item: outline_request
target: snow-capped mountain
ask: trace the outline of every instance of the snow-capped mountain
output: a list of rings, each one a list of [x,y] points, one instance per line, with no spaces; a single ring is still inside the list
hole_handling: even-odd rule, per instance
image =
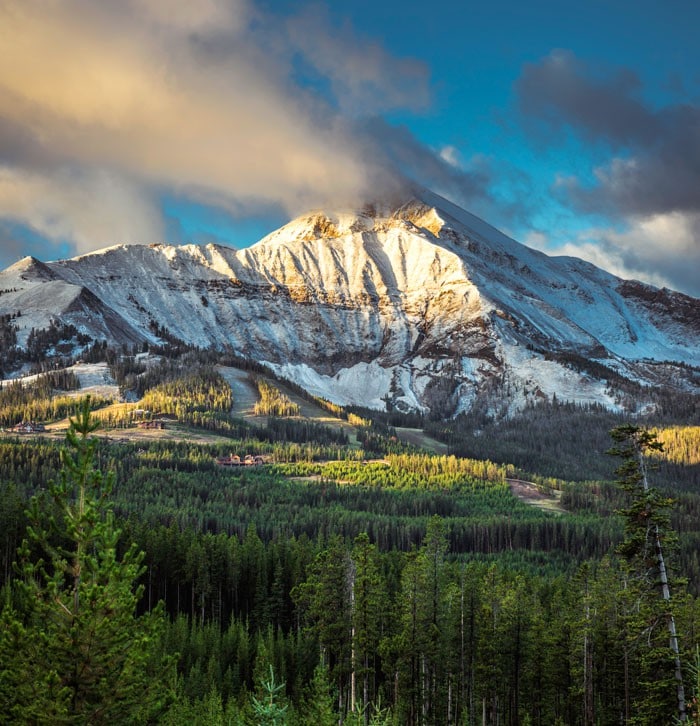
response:
[[[26,345],[31,329],[46,329],[52,319],[74,325],[83,335],[116,343],[158,342],[163,332],[200,347],[230,348],[240,354],[265,363],[313,393],[344,404],[419,410],[447,416],[468,408],[483,393],[517,407],[533,396],[618,405],[613,372],[648,385],[668,385],[687,390],[700,390],[696,366],[700,363],[700,300],[633,281],[625,281],[576,258],[548,256],[517,243],[478,218],[424,190],[400,205],[369,206],[352,213],[315,212],[296,219],[249,248],[149,245],[117,246],[72,259],[46,263],[27,257],[0,274],[0,314],[22,313],[15,320],[18,346]]]

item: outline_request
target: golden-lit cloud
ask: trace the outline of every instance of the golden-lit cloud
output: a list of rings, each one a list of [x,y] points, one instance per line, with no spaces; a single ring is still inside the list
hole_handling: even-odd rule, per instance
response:
[[[337,99],[319,97],[291,80],[291,59],[308,52],[296,42],[301,21],[290,20],[268,28],[256,8],[244,2],[216,0],[188,4],[153,0],[131,0],[126,3],[97,3],[85,0],[6,0],[0,6],[0,160],[5,159],[5,173],[14,178],[13,195],[20,186],[26,203],[15,209],[15,218],[31,208],[30,190],[50,189],[65,169],[80,170],[85,179],[101,172],[113,180],[124,179],[119,189],[164,189],[233,209],[260,202],[278,204],[293,213],[314,205],[357,202],[383,172],[368,138],[363,138],[338,110]],[[385,97],[393,107],[407,102],[407,96],[392,90],[404,74],[419,96],[427,97],[425,70],[416,62],[392,62],[387,54],[374,50],[372,59],[341,69],[328,65],[327,43],[313,54],[319,72],[330,73],[339,91],[350,96],[361,86],[369,97]],[[133,194],[117,195],[110,203],[95,198],[106,190],[99,184],[94,187],[95,206],[113,207],[120,200],[132,204]],[[94,224],[81,232],[76,219],[74,240],[94,234]],[[11,207],[11,197],[0,198],[0,214]],[[379,70],[382,62],[394,70],[386,80]],[[24,222],[36,225],[37,215],[25,212]],[[49,225],[40,225],[42,233],[55,238]],[[110,233],[95,234],[95,248]],[[143,229],[144,237],[155,229],[151,223]],[[356,48],[355,57],[363,57],[362,47]]]
[[[52,175],[39,174],[0,167],[0,218],[23,222],[39,233],[53,240],[71,240],[78,254],[111,245],[163,241],[164,230],[159,212],[143,188],[128,182],[123,178],[101,171],[71,173],[63,170]]]

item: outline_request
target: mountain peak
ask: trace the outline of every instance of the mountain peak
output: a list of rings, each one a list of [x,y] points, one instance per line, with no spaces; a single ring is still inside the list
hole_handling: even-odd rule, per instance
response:
[[[418,228],[430,232],[434,237],[439,237],[442,229],[445,224],[445,220],[438,209],[434,206],[427,204],[419,199],[414,197],[396,209],[391,218],[409,222]]]
[[[27,280],[51,280],[56,279],[56,275],[50,267],[33,256],[26,256],[7,268],[3,273],[9,277],[13,274]]]
[[[410,196],[397,203],[382,202],[366,203],[361,208],[341,210],[316,209],[301,215],[264,238],[257,244],[292,240],[307,241],[324,239],[328,240],[365,232],[385,232],[391,228],[413,228],[427,232],[438,238],[445,222],[438,208],[424,202],[417,196]]]
[[[575,258],[554,258],[520,244],[478,218],[426,189],[411,189],[399,199],[385,199],[350,210],[314,210],[296,218],[255,245],[239,251],[224,246],[121,246],[48,265],[27,257],[2,274],[0,315],[22,310],[18,333],[20,341],[56,315],[95,340],[107,339],[116,344],[177,339],[204,348],[227,348],[266,364],[313,393],[341,403],[430,411],[445,417],[467,409],[483,396],[517,408],[536,396],[617,406],[614,381],[627,378],[648,385],[673,385],[684,391],[699,388],[691,368],[698,359],[698,300],[624,281]]]

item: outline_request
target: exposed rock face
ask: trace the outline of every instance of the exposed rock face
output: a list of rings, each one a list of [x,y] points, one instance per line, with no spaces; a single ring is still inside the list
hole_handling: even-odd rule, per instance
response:
[[[0,275],[0,313],[22,309],[18,337],[21,344],[32,327],[43,327],[54,316],[96,338],[121,342],[155,341],[158,327],[187,342],[204,347],[230,347],[242,355],[266,362],[311,391],[336,401],[384,408],[386,404],[448,416],[469,407],[480,393],[487,392],[520,406],[529,398],[552,397],[614,405],[613,395],[600,376],[578,372],[561,361],[588,358],[638,380],[659,383],[653,361],[673,361],[694,366],[700,359],[700,300],[618,278],[575,258],[552,258],[521,245],[461,209],[427,192],[395,208],[368,207],[359,212],[336,214],[323,211],[298,218],[250,248],[238,251],[221,246],[119,246],[81,257],[44,264],[27,257]],[[673,385],[694,388],[691,376],[674,376]]]

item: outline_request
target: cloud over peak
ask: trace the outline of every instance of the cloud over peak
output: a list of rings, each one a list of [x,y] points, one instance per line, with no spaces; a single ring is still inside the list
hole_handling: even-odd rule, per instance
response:
[[[90,206],[104,209],[105,229],[101,234],[80,215],[70,224],[53,226],[39,222],[42,213],[29,214],[31,192],[52,188],[58,178],[109,178],[118,189],[143,190],[140,218],[152,220],[142,229],[144,238],[159,226],[151,223],[160,213],[153,201],[162,188],[235,211],[261,202],[279,205],[292,214],[308,206],[359,201],[386,173],[385,162],[371,137],[361,132],[346,108],[372,113],[389,108],[425,106],[429,97],[427,69],[420,62],[390,57],[381,47],[344,29],[338,36],[324,17],[306,13],[270,25],[257,9],[243,0],[208,0],[190,5],[159,0],[130,0],[127,4],[95,3],[84,0],[4,2],[0,4],[0,158],[6,179],[0,211],[8,210],[20,187],[25,203],[14,208],[14,217],[53,239],[68,238],[82,247],[92,235],[95,247],[102,243],[119,200],[130,203],[122,212],[129,216],[136,194],[114,194],[106,200],[104,184],[94,185]],[[299,85],[294,76],[295,58],[303,58],[328,85],[328,90]],[[69,203],[55,202],[68,214]]]
[[[42,239],[57,249],[83,252],[117,242],[143,242],[169,235],[179,242],[217,225],[199,222],[201,209],[226,217],[295,215],[309,208],[357,206],[382,194],[393,196],[408,179],[428,187],[522,237],[533,227],[523,220],[575,219],[576,230],[590,214],[602,236],[599,249],[625,248],[615,263],[643,270],[645,260],[658,272],[650,241],[640,245],[650,253],[633,261],[627,239],[614,236],[623,228],[649,241],[651,233],[677,234],[685,250],[697,248],[700,207],[700,106],[689,103],[651,103],[641,75],[630,69],[596,67],[565,50],[553,50],[538,62],[525,64],[515,85],[519,118],[490,115],[507,140],[503,147],[471,136],[469,118],[462,129],[436,120],[430,67],[422,60],[392,53],[381,37],[369,36],[315,0],[300,5],[259,0],[204,0],[188,3],[165,0],[126,0],[116,3],[87,0],[0,0],[0,236],[5,250],[16,249],[23,230],[36,249]],[[563,149],[559,181],[548,189],[533,140],[537,132],[547,146],[548,164]],[[477,93],[469,102],[484,119],[492,111]],[[684,284],[683,270],[667,268],[667,280]],[[572,155],[580,151],[583,162],[595,158],[586,175]],[[425,46],[402,44],[423,53]],[[422,113],[415,127],[409,120]]]

